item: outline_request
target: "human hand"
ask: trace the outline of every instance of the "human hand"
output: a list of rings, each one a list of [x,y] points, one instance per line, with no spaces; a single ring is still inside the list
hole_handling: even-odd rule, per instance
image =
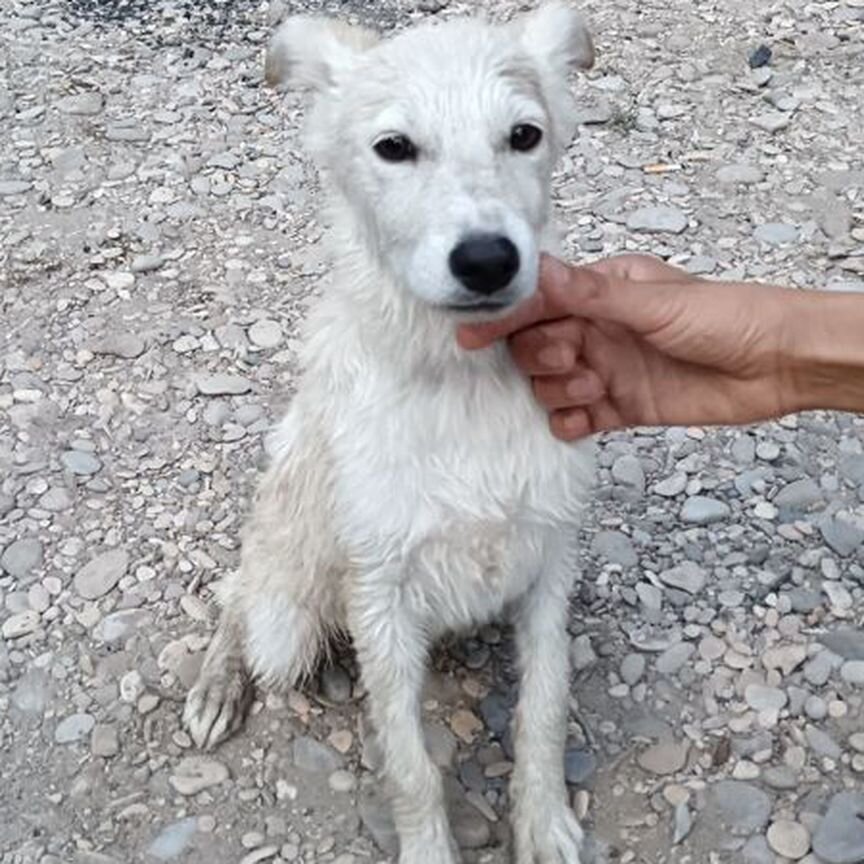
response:
[[[738,424],[775,417],[797,408],[789,358],[794,337],[789,326],[789,312],[801,292],[753,283],[726,283],[701,280],[648,255],[623,255],[580,267],[570,267],[546,255],[542,263],[538,293],[501,320],[460,326],[457,340],[465,349],[478,349],[506,336],[517,365],[531,378],[536,398],[549,410],[552,432],[568,441],[606,430],[631,426]]]

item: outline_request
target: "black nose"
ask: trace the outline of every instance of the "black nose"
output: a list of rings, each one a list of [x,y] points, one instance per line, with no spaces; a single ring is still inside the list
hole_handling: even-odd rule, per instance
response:
[[[515,245],[506,236],[490,234],[477,234],[465,238],[451,252],[449,262],[451,272],[469,291],[484,295],[490,295],[506,287],[519,269],[519,254]]]

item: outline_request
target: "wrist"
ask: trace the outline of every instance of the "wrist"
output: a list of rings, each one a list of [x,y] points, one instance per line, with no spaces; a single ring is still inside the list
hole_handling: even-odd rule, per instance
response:
[[[790,385],[792,396],[792,411],[817,409],[864,412],[864,297],[852,293],[800,292],[792,298],[787,311],[787,349],[790,362]]]

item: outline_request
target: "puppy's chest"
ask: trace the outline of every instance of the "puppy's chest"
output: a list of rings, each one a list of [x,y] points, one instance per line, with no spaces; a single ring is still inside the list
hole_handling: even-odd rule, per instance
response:
[[[346,527],[359,536],[371,536],[406,547],[447,533],[448,526],[458,526],[457,534],[472,524],[480,532],[496,532],[502,525],[545,526],[570,520],[586,497],[592,462],[585,449],[561,444],[550,436],[545,416],[536,405],[527,386],[515,373],[509,378],[493,377],[411,386],[385,378],[348,401],[340,421],[345,433],[337,436],[335,448],[339,490]]]

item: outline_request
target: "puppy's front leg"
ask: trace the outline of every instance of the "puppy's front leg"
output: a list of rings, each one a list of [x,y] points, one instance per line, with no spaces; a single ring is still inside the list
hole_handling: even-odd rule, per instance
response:
[[[352,587],[348,603],[349,624],[370,702],[371,714],[382,748],[384,774],[393,791],[392,802],[394,820],[400,843],[399,864],[457,864],[459,857],[446,816],[441,776],[426,751],[421,722],[421,696],[428,650],[428,638],[422,621],[407,601],[401,574],[395,569],[383,568],[379,571],[365,574]]]
[[[569,661],[567,625],[569,589],[572,581],[568,557],[562,552],[555,563],[523,599],[517,611],[514,625],[520,665],[521,689],[516,715],[514,772],[511,786],[513,831],[516,864],[578,864],[582,831],[568,803],[564,772],[564,755],[569,697]]]

